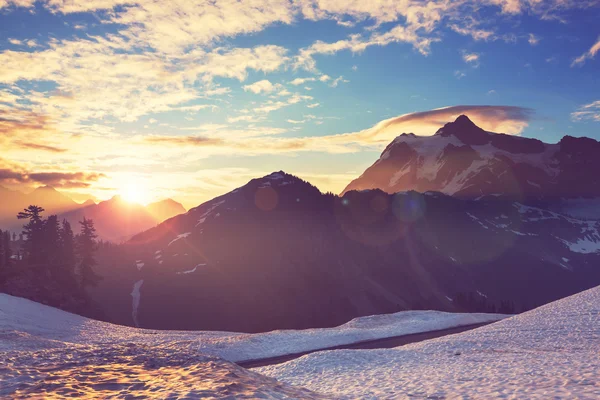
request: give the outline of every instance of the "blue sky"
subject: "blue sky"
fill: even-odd
[[[54,184],[81,200],[89,195],[102,199],[135,187],[141,202],[171,196],[191,206],[229,190],[254,177],[280,168],[309,180],[324,190],[338,191],[376,159],[383,146],[403,131],[432,135],[440,124],[454,118],[458,109],[484,128],[556,142],[566,134],[600,139],[600,0],[487,0],[367,2],[359,1],[268,0],[200,2],[123,1],[119,0],[62,1],[0,0],[0,145],[6,149],[0,157],[0,184],[25,190],[41,184]],[[451,106],[447,111],[420,114],[374,136],[363,133],[384,119]],[[46,182],[31,178],[31,172],[53,172]],[[465,106],[495,106],[485,110]]]

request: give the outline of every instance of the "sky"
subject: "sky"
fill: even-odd
[[[324,191],[339,192],[377,159],[384,146],[404,131],[428,135],[463,113],[484,129],[535,138],[555,144],[563,135],[600,137],[600,0],[371,0],[221,0],[206,1],[126,0],[0,0],[0,186],[26,191],[42,185],[52,185],[80,202],[90,197],[101,200],[123,193],[143,203],[170,197],[190,208],[272,171],[283,170],[306,179]]]

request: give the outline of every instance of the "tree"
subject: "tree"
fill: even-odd
[[[80,221],[81,229],[80,234],[78,237],[78,251],[80,259],[79,268],[79,275],[81,284],[83,287],[88,286],[95,286],[101,278],[94,272],[93,268],[97,263],[94,257],[97,247],[96,239],[97,237],[95,228],[92,220],[84,217],[82,221]]]
[[[23,228],[23,232],[26,237],[24,247],[25,256],[31,264],[38,264],[43,261],[41,249],[43,229],[44,224],[41,215],[44,210],[43,208],[35,205],[30,205],[29,207],[18,213],[17,218],[20,219],[28,219],[29,221]]]
[[[4,262],[3,264],[6,269],[10,266],[12,255],[11,242],[10,237],[10,232],[6,231],[5,231],[3,235],[0,239],[3,243],[4,258]]]
[[[69,276],[73,276],[75,271],[75,241],[73,232],[70,224],[67,220],[63,220],[62,225],[59,232],[59,242],[60,256],[59,256],[61,264],[62,265],[64,274]]]
[[[41,246],[43,247],[40,250],[41,256],[45,264],[49,267],[50,271],[56,275],[60,269],[60,236],[58,219],[56,215],[51,215],[43,222]]]

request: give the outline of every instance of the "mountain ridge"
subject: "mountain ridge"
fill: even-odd
[[[593,139],[565,136],[557,144],[549,144],[536,139],[489,132],[477,127],[467,116],[461,115],[453,122],[447,123],[432,136],[419,136],[412,134],[400,134],[384,149],[379,159],[342,191],[342,195],[349,191],[378,188],[389,193],[407,190],[416,190],[420,192],[436,191],[464,198],[472,199],[485,195],[501,195],[525,202],[534,202],[547,199],[570,198],[591,198],[600,197],[600,178],[591,172],[600,166],[600,143]]]
[[[490,196],[475,200],[462,199],[437,192],[421,193],[410,191],[388,194],[381,190],[351,191],[341,197],[321,191],[297,177],[279,171],[257,179],[134,236],[118,250],[120,255],[104,254],[98,270],[106,279],[97,293],[98,298],[121,298],[118,309],[131,307],[131,292],[137,300],[132,309],[135,317],[120,314],[120,323],[158,329],[203,329],[253,332],[277,329],[323,327],[343,323],[357,316],[422,308],[458,311],[459,293],[471,293],[477,305],[484,300],[497,306],[503,301],[512,300],[517,310],[545,303],[600,283],[600,270],[594,267],[600,262],[600,222],[579,219],[505,198]]]

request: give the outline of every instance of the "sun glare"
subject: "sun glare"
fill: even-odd
[[[119,193],[124,200],[128,202],[133,203],[146,204],[148,201],[148,194],[146,190],[141,186],[137,184],[131,182],[127,182],[126,184],[121,187]]]

